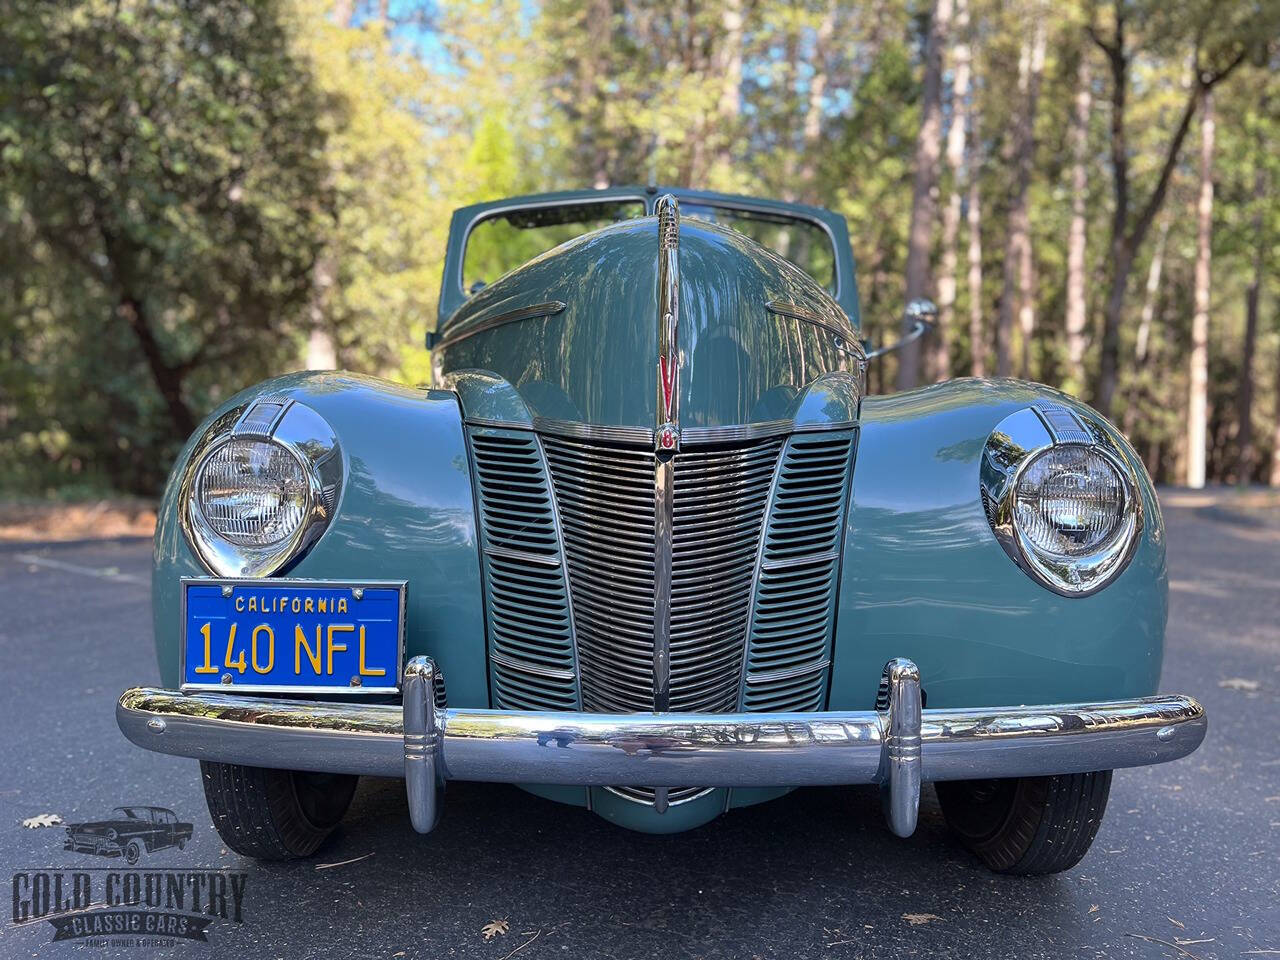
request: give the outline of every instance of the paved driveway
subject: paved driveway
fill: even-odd
[[[623,832],[582,810],[554,805],[507,786],[450,784],[442,827],[426,838],[411,831],[400,782],[364,781],[342,829],[312,862],[261,866],[226,851],[210,824],[192,761],[149,754],[129,746],[116,729],[112,707],[122,687],[155,680],[148,601],[149,545],[142,541],[0,546],[0,645],[4,729],[0,750],[0,858],[10,875],[42,868],[94,868],[94,884],[125,865],[61,851],[61,828],[23,830],[21,820],[48,811],[70,822],[95,818],[129,801],[164,805],[195,825],[192,844],[145,857],[140,868],[247,872],[242,922],[215,919],[206,944],[182,942],[173,949],[103,946],[90,956],[370,957],[405,958],[694,957],[1253,957],[1280,956],[1280,523],[1267,511],[1204,505],[1167,508],[1173,602],[1163,687],[1201,696],[1212,716],[1208,739],[1198,754],[1170,766],[1117,772],[1106,819],[1092,851],[1075,870],[1055,878],[1017,879],[992,876],[950,838],[931,794],[926,790],[919,831],[904,842],[886,833],[873,789],[808,789],[768,805],[736,811],[690,834],[663,838]],[[19,926],[0,924],[0,956],[68,956],[87,948],[50,941],[54,928],[42,921]],[[508,931],[485,941],[482,927],[505,920]]]

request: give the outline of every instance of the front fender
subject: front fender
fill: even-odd
[[[1003,706],[1121,699],[1157,693],[1167,612],[1167,580],[1163,523],[1153,489],[1142,463],[1115,429],[1105,424],[1138,478],[1146,521],[1132,562],[1114,582],[1088,598],[1062,598],[1034,582],[1011,561],[996,540],[985,515],[979,491],[979,465],[987,435],[1007,415],[1045,396],[1101,419],[1078,401],[1047,387],[1021,382],[965,379],[891,396],[866,398],[847,523],[830,702],[831,709],[866,709],[873,703],[883,666],[893,657],[909,657],[919,665],[930,707]]]
[[[174,689],[179,684],[180,577],[209,575],[189,548],[179,522],[178,482],[202,434],[223,416],[262,395],[280,395],[304,402],[327,420],[337,434],[343,452],[345,481],[329,528],[302,560],[287,572],[290,577],[344,580],[407,579],[405,658],[424,653],[434,658],[443,673],[451,705],[485,707],[489,704],[485,659],[482,592],[472,489],[461,417],[455,393],[411,388],[355,374],[311,372],[276,378],[239,393],[214,411],[179,455],[160,507],[155,538],[152,594],[156,652],[163,684]]]

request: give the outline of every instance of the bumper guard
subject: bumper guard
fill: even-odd
[[[421,655],[406,665],[402,705],[295,700],[215,693],[187,694],[157,688],[131,688],[121,696],[116,713],[121,731],[137,746],[167,754],[254,766],[405,778],[413,827],[423,833],[436,826],[445,780],[601,786],[675,787],[690,784],[719,787],[879,784],[891,831],[904,838],[915,830],[921,782],[1077,773],[1167,762],[1193,753],[1206,735],[1207,717],[1196,699],[1174,695],[1090,704],[922,710],[919,669],[909,659],[894,659],[884,669],[890,685],[887,709],[857,712],[696,714],[688,713],[601,714],[441,708],[433,700],[435,664]]]

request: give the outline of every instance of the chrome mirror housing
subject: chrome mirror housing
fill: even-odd
[[[917,340],[937,325],[938,309],[934,302],[926,298],[918,298],[910,301],[905,308],[904,315],[905,325],[910,325],[906,333],[897,342],[874,349],[868,341],[863,341],[867,359],[872,359],[895,351]]]

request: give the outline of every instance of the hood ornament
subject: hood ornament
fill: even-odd
[[[665,194],[656,201],[655,210],[658,220],[659,251],[658,256],[658,305],[657,422],[655,434],[655,448],[659,457],[671,456],[678,450],[680,437],[679,420],[679,376],[680,358],[678,338],[679,303],[679,203],[673,195]]]

